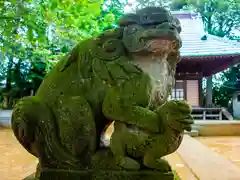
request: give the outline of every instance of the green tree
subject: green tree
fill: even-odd
[[[189,9],[190,7],[201,14],[205,30],[205,31],[209,33],[220,37],[229,36],[232,29],[238,25],[239,25],[240,21],[240,0],[196,0],[188,0]]]
[[[218,82],[223,82],[220,84],[218,83],[214,85],[213,92],[213,100],[214,104],[219,105],[220,105],[227,108],[230,105],[232,98],[233,93],[237,90],[237,83],[239,83],[240,77],[240,65],[236,65],[232,67],[221,73],[220,78],[219,76]]]
[[[169,7],[169,4],[172,2],[168,0],[136,0],[136,9],[140,9],[146,7],[152,6],[156,6]]]
[[[188,5],[188,0],[136,0],[136,9],[138,9],[151,6],[161,6],[167,8],[171,10],[180,10],[184,8],[184,7]]]
[[[104,30],[113,27],[118,19],[123,13],[124,3],[121,3],[117,0],[110,1],[106,0],[94,1],[83,0],[79,1],[73,0],[67,0],[63,1],[55,0],[8,0],[4,1],[0,1],[0,49],[0,61],[1,65],[0,70],[0,81],[5,84],[1,91],[10,107],[15,102],[11,99],[17,99],[26,95],[30,95],[30,92],[35,92],[45,75],[52,67],[56,63],[60,57],[67,53],[77,42],[97,35]]]
[[[170,6],[170,9],[174,11],[175,10],[181,10],[187,6],[188,4],[188,0],[172,0],[172,1],[169,6]]]

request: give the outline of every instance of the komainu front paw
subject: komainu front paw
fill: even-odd
[[[158,108],[157,112],[167,111],[171,110],[174,115],[174,113],[178,114],[180,113],[183,114],[191,114],[192,110],[191,106],[184,100],[171,100],[167,102]]]
[[[182,130],[191,131],[192,129],[192,124],[194,124],[194,117],[193,119],[192,115],[189,115],[184,118],[180,119],[179,118],[176,122],[176,126],[178,127],[179,125]]]
[[[136,170],[140,169],[140,164],[138,162],[131,158],[127,157],[124,157],[120,159],[119,162],[119,166],[124,167],[122,168],[132,170]]]
[[[191,131],[191,125],[194,123],[193,118],[191,114],[192,110],[190,106],[185,102],[187,101],[177,100],[171,100],[166,103],[158,108],[156,111],[165,125],[180,132],[185,131],[183,130]]]

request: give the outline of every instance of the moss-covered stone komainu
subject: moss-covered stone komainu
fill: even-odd
[[[173,179],[171,168],[166,161],[159,158],[175,151],[181,143],[183,131],[190,130],[192,122],[191,109],[184,101],[167,101],[167,97],[173,88],[176,65],[180,59],[181,40],[179,35],[181,28],[179,21],[166,10],[159,7],[150,7],[138,11],[134,14],[128,14],[120,19],[118,28],[107,31],[97,37],[86,40],[75,46],[72,51],[62,58],[46,77],[40,86],[35,96],[22,98],[13,109],[12,120],[13,131],[19,142],[32,154],[39,158],[39,179],[67,179],[67,177],[84,179],[114,180],[137,179]],[[100,147],[100,138],[104,129],[111,121],[115,122],[115,129],[111,139],[110,148],[104,149]]]

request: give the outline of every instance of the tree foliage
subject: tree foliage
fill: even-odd
[[[0,95],[0,99],[5,98],[5,105],[11,107],[15,100],[26,95],[34,94],[45,75],[59,59],[73,47],[77,42],[96,35],[105,30],[116,26],[116,22],[123,13],[125,5],[129,4],[128,0],[101,0],[97,1],[83,0],[66,0],[62,1],[58,0],[0,0]],[[228,36],[233,28],[240,24],[240,0],[230,0],[226,1],[222,0],[170,0],[135,0],[133,4],[133,9],[151,6],[166,6],[173,10],[179,10],[183,8],[193,9],[201,14],[207,32],[221,37]],[[227,100],[223,98],[230,97],[231,92],[225,89],[225,86],[217,85],[214,88],[214,102],[226,105]],[[234,70],[229,70],[220,77],[224,80],[230,81],[228,74],[232,74]],[[229,93],[223,97],[221,93]]]
[[[0,2],[0,51],[0,83],[2,84],[0,92],[5,99],[5,106],[11,107],[14,102],[14,100],[26,95],[34,94],[45,75],[59,59],[62,56],[70,50],[77,42],[97,35],[104,30],[113,27],[118,19],[123,13],[124,3],[121,3],[117,0],[110,1],[106,0],[93,1],[87,0],[66,0],[62,1],[56,0],[6,0]]]
[[[168,6],[170,2],[169,0],[136,0],[136,9],[140,9],[146,7],[153,6],[157,6],[168,7]]]
[[[223,106],[224,107],[228,108],[231,104],[232,96],[235,91],[240,90],[238,86],[238,85],[240,82],[240,65],[236,65],[232,67],[221,73],[221,74],[219,77],[218,82],[222,82],[220,85],[219,83],[215,84],[215,85],[213,89],[213,100],[214,104]]]
[[[187,0],[136,0],[136,9],[138,9],[151,6],[160,6],[173,10],[179,10],[183,8],[183,7],[187,5]]]
[[[173,10],[181,10],[188,6],[188,0],[173,0],[170,4],[170,9]]]
[[[188,5],[195,10],[201,14],[205,29],[209,34],[212,34],[220,37],[229,36],[233,28],[240,24],[240,0],[197,0],[199,1],[193,0],[188,0]]]

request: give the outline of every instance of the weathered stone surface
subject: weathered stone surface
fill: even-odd
[[[171,168],[167,162],[161,158],[175,151],[179,146],[182,140],[184,130],[190,131],[192,122],[191,109],[185,101],[167,100],[174,83],[176,65],[180,59],[181,40],[179,35],[181,28],[179,21],[163,8],[149,7],[138,11],[134,14],[124,16],[119,22],[119,27],[105,32],[97,37],[80,42],[71,52],[62,59],[58,63],[46,77],[40,86],[35,96],[26,97],[19,101],[13,109],[12,118],[12,125],[13,131],[18,140],[30,153],[39,158],[40,165],[39,167],[40,179],[74,178],[78,175],[85,179],[145,179],[154,179],[161,176],[165,179],[171,178]],[[109,147],[104,151],[100,145],[101,135],[112,120],[114,123],[114,130]],[[150,174],[145,176],[146,172]]]
[[[62,171],[58,169],[57,170],[47,169],[43,169],[43,172],[41,173],[40,180],[65,180],[69,179],[74,180],[85,180],[83,179],[90,180],[141,180],[139,179],[148,180],[157,180],[161,179],[166,180],[173,180],[174,177],[172,172],[167,173],[159,172],[154,172],[150,170],[146,171],[138,171],[134,172],[124,170],[122,171],[117,171],[105,170],[103,171],[99,170],[87,171],[89,170],[79,171],[70,171],[62,170]]]
[[[67,179],[76,180],[84,179],[91,180],[142,180],[140,179],[147,180],[157,180],[161,179],[168,180],[173,180],[173,175],[172,171],[164,172],[145,168],[140,170],[141,171],[135,170],[125,170],[117,165],[115,160],[112,154],[109,150],[110,149],[104,149],[99,151],[93,156],[92,165],[93,165],[91,169],[82,170],[80,171],[73,170],[67,171],[69,170],[55,169],[43,169],[40,173],[40,180],[63,180]]]

